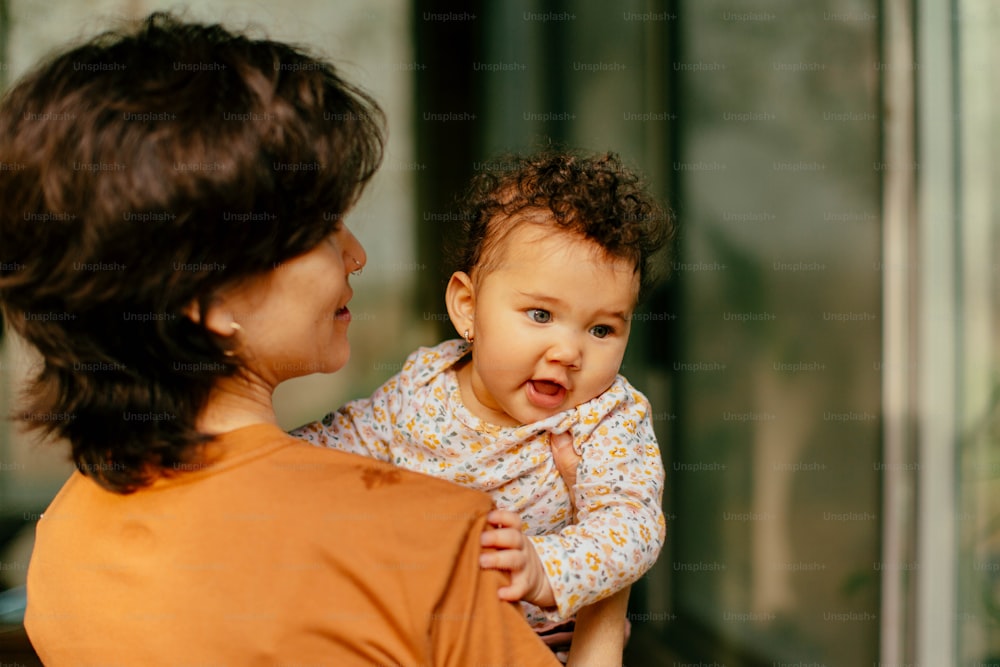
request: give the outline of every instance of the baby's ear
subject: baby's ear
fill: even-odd
[[[464,272],[459,271],[452,274],[446,290],[446,303],[450,319],[457,333],[463,338],[470,339],[475,337],[474,323],[475,305],[475,290],[471,278]]]

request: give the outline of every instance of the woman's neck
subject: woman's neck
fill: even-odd
[[[278,424],[273,405],[273,388],[254,376],[237,375],[230,377],[221,378],[212,392],[198,419],[197,425],[199,432],[211,434],[223,433],[247,426],[264,423]]]

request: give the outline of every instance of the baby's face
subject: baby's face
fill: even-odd
[[[637,300],[639,280],[632,262],[607,256],[599,245],[577,234],[557,230],[548,225],[520,224],[502,242],[497,260],[486,274],[478,277],[475,294],[473,362],[461,370],[467,373],[473,396],[462,396],[473,413],[491,422],[509,425],[530,423],[584,403],[604,392],[613,383],[622,361],[630,331],[631,316]]]

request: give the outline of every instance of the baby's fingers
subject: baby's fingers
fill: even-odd
[[[506,510],[492,510],[487,516],[487,521],[490,525],[498,527],[520,529],[522,524],[521,518],[517,513]]]
[[[519,529],[511,528],[496,528],[486,530],[482,533],[480,542],[482,547],[486,548],[505,549],[523,549],[525,542],[525,538]]]
[[[502,600],[511,602],[515,602],[524,599],[529,590],[528,585],[522,580],[512,576],[511,584],[507,586],[498,589],[498,597]]]
[[[514,573],[524,570],[527,564],[527,555],[523,551],[516,549],[504,550],[485,553],[480,555],[480,566],[485,569],[505,570]]]
[[[480,554],[480,566],[486,569],[496,569],[514,571],[522,570],[525,566],[527,561],[527,556],[524,550],[525,538],[519,530],[511,528],[485,530],[481,537],[481,547],[495,550]]]

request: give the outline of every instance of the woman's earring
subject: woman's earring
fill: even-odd
[[[241,324],[240,326],[236,321],[230,323],[230,326],[234,333],[229,337],[235,340],[242,330]],[[224,356],[229,357],[233,357],[237,354],[235,350],[230,349],[223,352]]]
[[[471,344],[473,343],[473,337],[470,333],[469,329],[466,329],[463,334],[463,336],[468,343]]]

